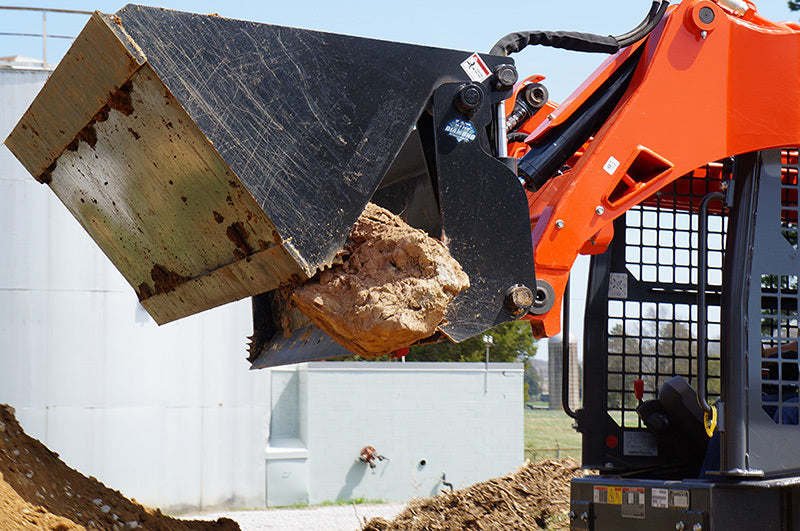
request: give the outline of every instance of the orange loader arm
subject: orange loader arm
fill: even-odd
[[[800,145],[800,24],[770,22],[758,14],[755,5],[749,2],[687,0],[670,10],[646,42],[627,48],[608,60],[567,102],[550,113],[540,111],[521,128],[532,132],[525,141],[511,144],[508,151],[518,157],[527,152],[527,148],[572,114],[591,90],[610,77],[640,45],[642,54],[625,94],[595,136],[569,161],[571,166],[528,193],[536,276],[551,286],[555,297],[551,310],[539,315],[528,315],[536,336],[552,336],[560,332],[560,304],[573,262],[579,254],[603,254],[613,235],[613,220],[681,176],[705,164],[739,154],[776,147]]]

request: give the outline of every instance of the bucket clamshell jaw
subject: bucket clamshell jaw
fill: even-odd
[[[510,164],[498,157],[492,143],[497,106],[511,95],[512,87],[498,81],[497,69],[514,65],[510,58],[319,32],[129,4],[112,16],[95,13],[5,143],[37,180],[49,185],[135,289],[144,308],[160,324],[253,295],[254,336],[249,359],[256,368],[349,354],[316,327],[283,331],[272,311],[272,295],[279,286],[305,281],[335,262],[353,225],[370,200],[389,209],[444,241],[470,278],[471,287],[454,298],[441,331],[457,342],[516,317],[504,303],[512,285],[535,286],[527,196]]]

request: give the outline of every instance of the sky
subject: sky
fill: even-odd
[[[532,0],[489,6],[490,2],[470,0],[399,1],[367,0],[307,0],[302,2],[274,1],[250,2],[239,0],[144,0],[142,4],[201,13],[214,13],[226,17],[395,41],[469,51],[487,52],[497,40],[508,33],[524,30],[565,30],[615,35],[623,33],[636,26],[646,14],[651,4],[651,0],[619,0],[602,2],[595,0]],[[514,56],[521,78],[536,74],[544,75],[551,99],[561,102],[605,59],[605,55],[576,53],[539,47],[531,47]],[[114,13],[126,3],[110,0],[81,0],[65,1],[43,0],[10,0],[6,5]],[[571,331],[580,339],[583,329],[583,310],[588,258],[580,256],[573,270]],[[11,11],[0,9],[0,33],[42,33],[42,12]],[[40,38],[0,36],[0,56],[22,55],[42,59],[42,42]],[[47,34],[75,36],[84,24],[88,16],[47,13]],[[799,20],[800,14],[789,11],[786,0],[763,0],[756,2],[760,13],[773,20]],[[47,41],[47,62],[57,62],[68,46],[69,40],[52,38]],[[546,352],[546,342],[541,342],[539,358]]]

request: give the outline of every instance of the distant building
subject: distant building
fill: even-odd
[[[549,409],[554,410],[562,409],[562,336],[560,334],[549,339],[548,346],[549,361],[548,366],[548,391]],[[574,336],[570,333],[569,342],[569,373],[570,377],[569,392],[569,405],[573,410],[578,408],[580,404],[579,366],[577,356],[577,342]]]

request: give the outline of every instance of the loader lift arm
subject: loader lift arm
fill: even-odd
[[[528,316],[539,336],[552,336],[560,330],[559,304],[572,264],[579,254],[603,254],[613,234],[613,220],[676,179],[711,161],[755,151],[800,144],[800,71],[795,66],[800,64],[800,26],[793,23],[774,23],[758,15],[754,5],[747,2],[745,12],[728,7],[732,2],[689,0],[673,8],[642,46],[641,57],[625,94],[572,169],[548,179],[529,197],[536,278],[551,285],[555,294],[553,309],[543,315]],[[576,112],[587,92],[581,89],[563,106],[537,127],[525,142],[532,145]],[[634,50],[629,49],[608,60],[585,85],[595,86],[610,78]],[[537,162],[520,159],[520,169]]]

